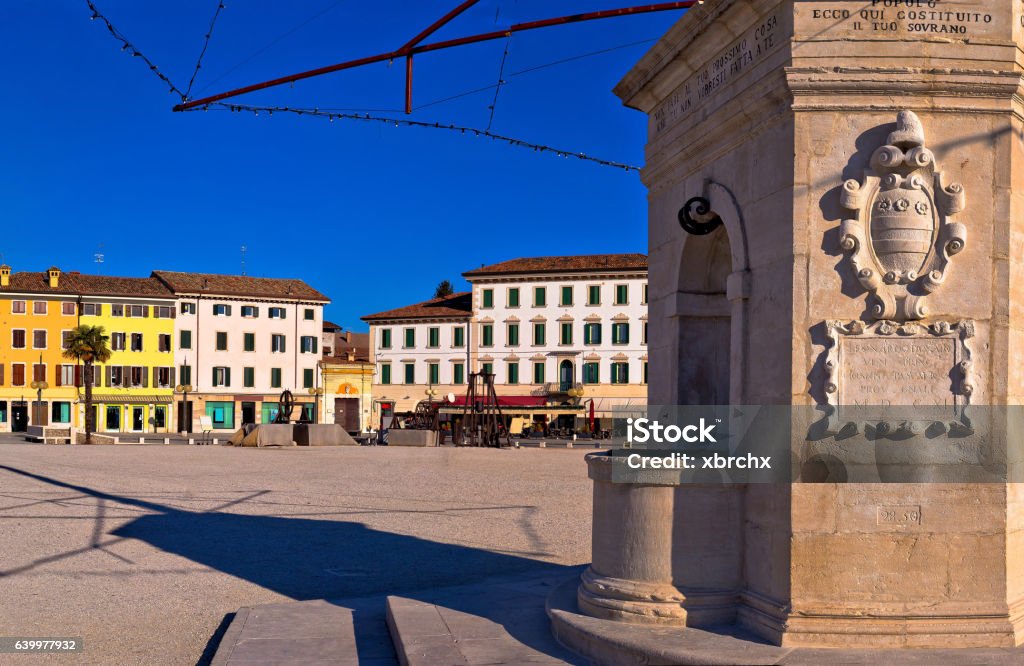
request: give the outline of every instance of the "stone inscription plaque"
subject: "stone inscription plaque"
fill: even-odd
[[[981,37],[1009,38],[1011,29],[1005,9],[998,11],[997,5],[989,0],[815,0],[795,3],[795,33],[798,39],[813,39],[826,32],[830,40],[842,38],[863,39],[915,39],[942,38],[956,40],[977,39]]]
[[[841,342],[840,355],[840,404],[849,405],[951,405],[954,401],[951,372],[956,363],[956,341],[952,338],[844,337]]]
[[[914,525],[920,525],[922,522],[922,513],[920,505],[883,505],[877,507],[877,525],[909,526]]]

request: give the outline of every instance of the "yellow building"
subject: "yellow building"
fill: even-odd
[[[5,264],[0,271],[0,431],[25,431],[29,425],[67,425],[84,428],[84,404],[83,367],[63,357],[64,337],[80,324],[100,325],[110,336],[114,355],[107,364],[97,366],[93,390],[97,431],[166,431],[174,384],[172,337],[174,330],[174,295],[160,282],[151,278],[128,278],[88,275],[51,268],[46,272],[13,272]]]
[[[107,363],[97,365],[94,378],[93,404],[97,432],[173,432],[172,406],[176,382],[174,356],[175,297],[162,283],[153,278],[102,277],[105,288],[82,296],[80,320],[82,324],[102,326],[110,338],[111,357]]]
[[[370,423],[372,399],[371,392],[373,380],[374,365],[364,358],[358,361],[353,354],[345,356],[325,356],[322,360],[322,367],[324,387],[324,401],[321,422],[341,424],[348,432],[366,432],[372,424]]]

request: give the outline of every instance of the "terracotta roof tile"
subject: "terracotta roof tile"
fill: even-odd
[[[469,318],[472,313],[472,305],[471,292],[459,292],[450,296],[432,299],[427,301],[362,317],[362,321],[372,321],[394,319],[459,318]]]
[[[327,303],[331,300],[299,279],[261,278],[246,276],[164,271],[153,271],[153,276],[161,281],[177,294],[206,294],[226,296],[245,296],[322,302]]]
[[[17,272],[11,274],[9,287],[0,287],[0,293],[21,292],[60,295],[157,297],[173,298],[173,294],[163,283],[151,277],[142,278],[95,275],[87,275],[76,272],[63,272],[58,279],[58,286],[54,288],[49,287],[49,277],[47,272]]]
[[[646,270],[648,266],[647,255],[636,253],[626,254],[578,255],[572,256],[519,258],[510,260],[468,271],[461,274],[467,278],[511,274],[560,273],[583,271],[629,271]]]

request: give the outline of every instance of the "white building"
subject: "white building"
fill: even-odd
[[[200,417],[208,417],[214,430],[233,430],[244,424],[269,423],[277,415],[280,395],[286,388],[292,392],[297,404],[291,418],[324,421],[325,408],[316,393],[323,385],[320,347],[323,333],[323,308],[330,300],[301,280],[154,271],[153,276],[167,285],[177,298],[177,316],[175,320],[175,361],[178,368],[178,387],[190,387],[187,404],[183,391],[176,401],[178,430],[202,428]]]
[[[431,387],[440,395],[464,395],[469,371],[493,372],[497,393],[506,404],[522,407],[521,411],[554,420],[560,410],[555,408],[582,404],[599,419],[608,418],[616,405],[646,404],[647,356],[647,256],[640,254],[521,258],[465,272],[473,291],[364,317],[371,325],[372,352],[377,365],[373,388],[375,403],[392,404],[397,412],[411,411]],[[570,389],[582,389],[582,397],[570,397]]]

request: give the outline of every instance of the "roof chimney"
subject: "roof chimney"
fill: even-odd
[[[0,286],[4,287],[8,287],[10,284],[11,268],[8,264],[3,264],[0,268]]]
[[[54,266],[48,269],[49,285],[50,288],[58,288],[60,275],[61,273],[60,269]]]

